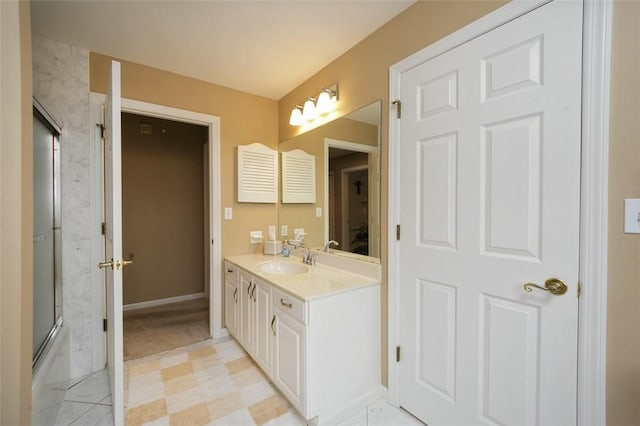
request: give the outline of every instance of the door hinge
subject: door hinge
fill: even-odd
[[[102,235],[106,235],[106,224],[107,223],[103,222],[101,224],[101,233]]]
[[[401,351],[400,346],[397,346],[396,349],[396,362],[400,362],[400,353]]]
[[[100,130],[100,136],[101,140],[104,140],[105,138],[105,129],[106,129],[103,123],[96,123],[96,125]]]
[[[396,107],[396,116],[399,120],[401,118],[402,112],[401,102],[399,99],[392,101],[392,105],[395,105]]]
[[[578,283],[577,294],[578,299],[581,295],[582,291],[582,285],[580,281]]]
[[[106,332],[107,332],[108,326],[108,322],[106,318],[104,318],[103,321],[103,331]]]
[[[400,228],[400,224],[397,224],[396,227],[396,240],[400,240],[400,235],[401,231]]]

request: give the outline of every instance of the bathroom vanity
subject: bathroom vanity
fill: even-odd
[[[298,257],[286,258],[262,255],[240,255],[225,259],[225,323],[228,330],[238,341],[289,401],[310,424],[332,423],[356,412],[382,396],[380,333],[380,277],[362,275],[322,264],[304,265]]]

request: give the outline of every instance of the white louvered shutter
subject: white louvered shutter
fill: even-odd
[[[238,146],[237,170],[238,196],[238,202],[267,203],[276,203],[278,199],[278,164],[277,151],[257,142],[249,145],[242,145]]]

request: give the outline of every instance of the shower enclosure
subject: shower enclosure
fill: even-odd
[[[61,251],[60,206],[60,148],[59,143],[60,129],[47,113],[45,109],[34,98],[33,119],[33,208],[33,261],[33,364],[34,370],[46,351],[47,345],[61,325],[62,312]]]

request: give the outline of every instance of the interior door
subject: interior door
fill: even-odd
[[[122,240],[122,199],[121,176],[121,116],[120,63],[112,60],[110,85],[105,104],[105,219],[106,226],[105,239],[105,262],[98,265],[106,270],[107,318],[107,327],[108,365],[114,421],[116,426],[124,424],[124,412],[123,393],[124,389],[123,360],[122,288],[123,279]]]
[[[576,425],[579,228],[582,3],[554,1],[406,72],[401,75],[402,116],[401,123],[400,216],[403,236],[399,244],[401,348],[400,375],[400,404],[431,426],[443,424]],[[569,288],[562,295],[562,284],[552,278],[561,280]]]

